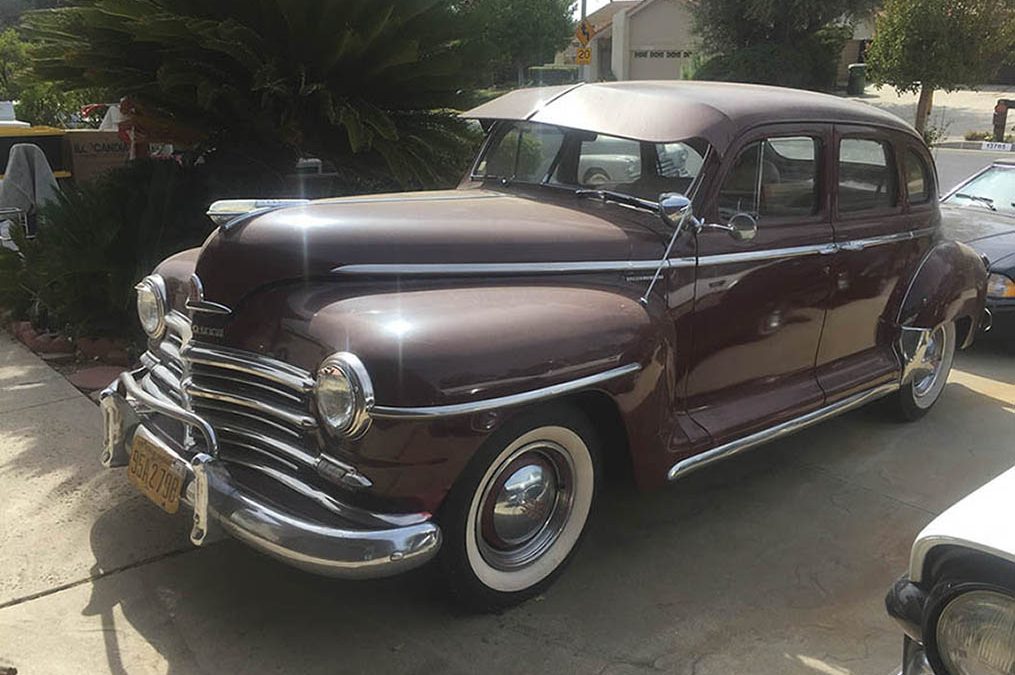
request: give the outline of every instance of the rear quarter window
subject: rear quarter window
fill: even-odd
[[[898,204],[898,194],[896,172],[891,150],[886,142],[871,139],[855,138],[845,138],[840,141],[838,169],[839,176],[838,189],[838,212],[843,213],[852,213],[893,208]]]

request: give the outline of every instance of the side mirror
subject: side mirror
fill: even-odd
[[[662,220],[671,227],[676,227],[681,219],[691,209],[691,200],[684,195],[679,193],[664,193],[659,196],[659,210]]]
[[[728,224],[701,223],[696,227],[699,234],[703,231],[708,230],[713,230],[722,231],[728,233],[730,237],[737,241],[751,241],[757,234],[757,219],[749,213],[743,212],[739,212],[730,218]]]
[[[730,236],[737,241],[750,241],[756,236],[758,231],[757,220],[753,215],[743,212],[734,215],[728,223]]]

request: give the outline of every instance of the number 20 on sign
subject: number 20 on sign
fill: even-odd
[[[591,48],[587,47],[577,48],[576,55],[576,65],[589,65],[591,62]]]

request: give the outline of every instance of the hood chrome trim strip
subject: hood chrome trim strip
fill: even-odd
[[[426,419],[480,413],[534,402],[587,388],[620,377],[640,371],[642,367],[639,363],[633,363],[596,374],[541,388],[519,393],[495,398],[472,401],[466,403],[420,407],[404,407],[374,406],[370,412],[371,418],[410,419]]]
[[[331,273],[346,276],[471,276],[494,275],[574,274],[604,272],[627,272],[654,271],[659,265],[659,260],[637,260],[633,261],[587,261],[519,263],[474,263],[370,264],[356,264],[337,267],[331,270]],[[664,266],[668,269],[695,266],[695,259],[691,257],[669,259]]]

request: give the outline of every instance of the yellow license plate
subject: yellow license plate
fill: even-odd
[[[133,438],[128,470],[129,481],[154,503],[170,514],[178,512],[180,496],[186,471],[184,465],[139,433]]]

